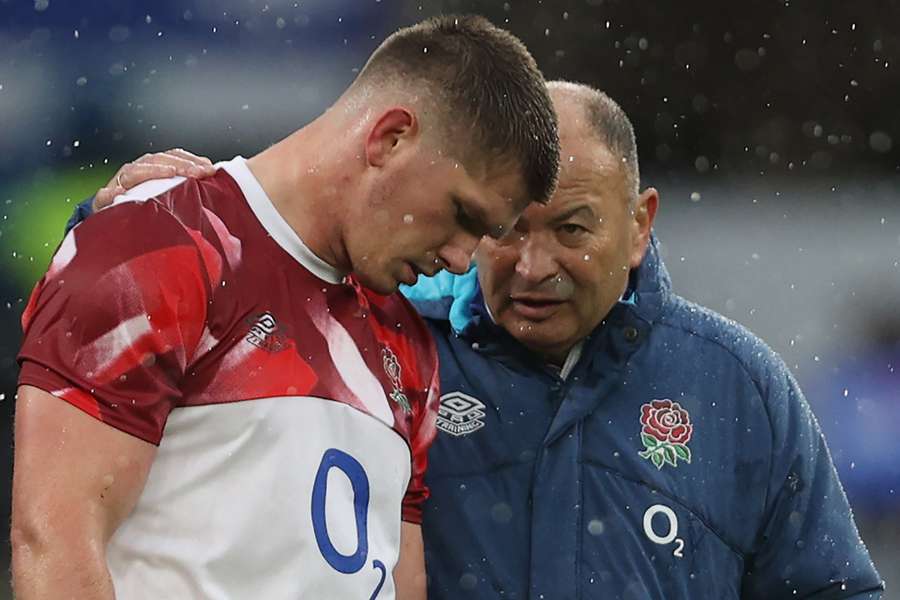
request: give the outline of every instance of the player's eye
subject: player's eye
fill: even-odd
[[[460,202],[455,199],[453,201],[455,209],[455,217],[458,224],[465,230],[471,234],[480,238],[486,235],[487,231],[484,225],[467,213]]]

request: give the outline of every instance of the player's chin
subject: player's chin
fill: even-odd
[[[355,275],[361,284],[370,290],[382,295],[389,295],[398,291],[400,283],[395,277],[387,273],[380,274],[362,273],[359,272]]]

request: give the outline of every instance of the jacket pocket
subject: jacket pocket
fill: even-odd
[[[724,600],[740,598],[743,557],[703,520],[675,497],[602,466],[585,463],[583,473],[583,507],[579,564],[582,599],[661,600]],[[714,489],[708,495],[715,498]]]

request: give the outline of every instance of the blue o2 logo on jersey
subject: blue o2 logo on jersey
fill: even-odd
[[[340,573],[351,574],[358,572],[366,565],[368,554],[368,510],[370,494],[369,480],[363,467],[354,457],[340,450],[331,448],[324,453],[316,475],[312,491],[311,506],[313,529],[318,547],[323,557],[330,566]],[[353,494],[353,506],[357,537],[355,553],[344,555],[334,547],[328,532],[326,520],[326,505],[328,481],[328,474],[333,467],[339,470],[350,480]],[[386,568],[380,560],[373,560],[373,568],[381,571],[381,579],[369,599],[374,600],[382,588],[386,577]]]

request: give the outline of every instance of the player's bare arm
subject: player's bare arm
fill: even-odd
[[[403,522],[401,526],[400,557],[393,573],[396,589],[396,600],[426,600],[426,575],[424,559],[424,550],[421,526],[413,523]]]
[[[115,598],[105,558],[106,544],[124,518],[130,513],[143,487],[156,452],[156,446],[111,427],[46,392],[30,386],[21,386],[18,393],[15,428],[15,466],[13,486],[12,545],[12,575],[16,597],[23,600],[70,598],[90,600]]]

